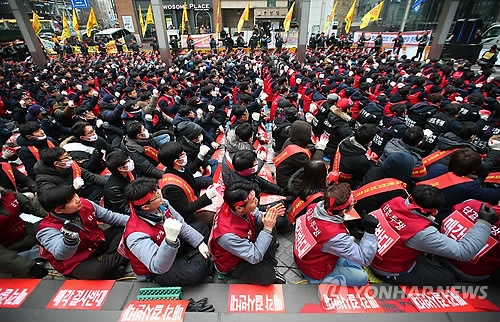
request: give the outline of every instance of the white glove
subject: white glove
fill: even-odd
[[[371,71],[371,69],[370,68],[366,68],[365,71],[367,73]]]
[[[120,105],[124,106],[126,103],[126,101],[122,99],[123,100],[120,100],[119,104],[120,102]]]
[[[160,85],[161,83],[162,85],[166,83],[165,79],[162,78],[160,81]]]
[[[208,259],[210,256],[210,254],[208,246],[203,242],[198,246],[198,249],[201,255],[206,259]]]
[[[456,102],[463,102],[463,97],[459,96],[456,96],[455,99]]]
[[[297,78],[296,81],[297,84],[301,84],[302,83],[302,79],[301,78]]]
[[[99,119],[98,119],[96,121],[96,125],[99,129],[103,124],[104,123],[103,120]]]
[[[260,120],[260,113],[256,112],[253,112],[251,117],[252,117],[253,120],[257,122]]]
[[[266,161],[267,157],[267,152],[266,154],[265,150],[262,150],[257,153],[257,158],[263,161]]]
[[[392,81],[391,83],[390,81],[390,86],[392,87],[396,86],[396,82]]]
[[[204,118],[203,117],[203,110],[200,108],[196,110],[196,114],[198,119]]]
[[[209,199],[212,199],[218,196],[219,194],[217,190],[220,185],[218,184],[212,184],[212,185],[208,187],[205,194],[206,194]]]
[[[73,100],[69,100],[68,102],[68,106],[71,107],[73,107],[75,105]]]
[[[262,87],[264,84],[263,80],[259,78],[258,77],[255,81],[255,82],[258,86]]]
[[[92,95],[96,97],[100,94],[96,91],[93,91],[92,94]]]
[[[373,79],[372,78],[368,78],[367,77],[366,82],[370,84],[373,83]]]
[[[206,156],[209,151],[210,151],[210,147],[206,146],[208,145],[202,144],[200,147],[199,151],[199,155],[203,156],[202,157]]]
[[[326,135],[321,135],[320,140],[316,143],[315,148],[319,150],[324,150],[326,147],[329,141],[329,137]]]
[[[261,92],[261,95],[260,93],[259,98],[263,101],[265,101],[266,100],[268,96],[265,92]]]
[[[477,85],[476,83],[476,88],[480,88],[484,85],[482,83],[478,83]]]
[[[165,233],[165,239],[171,243],[175,243],[182,227],[182,223],[179,221],[175,219],[171,218],[167,218],[164,223],[163,225]]]
[[[25,107],[25,102],[26,104],[25,100],[22,100],[22,98],[19,102],[19,105],[20,103],[21,107]]]
[[[77,84],[76,86],[77,90],[81,91],[83,87],[82,86],[81,84]]]
[[[224,80],[222,77],[220,80],[219,78],[219,82],[222,86],[223,85],[225,81]]]
[[[319,76],[320,79],[323,79],[324,77],[324,73],[320,73]]]
[[[156,88],[155,89],[154,88],[152,92],[154,96],[158,96],[159,92]]]
[[[433,135],[433,131],[429,129],[425,129],[423,130],[424,136],[425,137],[429,137]]]
[[[83,179],[82,178],[78,176],[79,177],[76,177],[73,181],[73,187],[77,190],[78,190],[83,187],[85,183]]]
[[[219,133],[224,133],[224,128],[221,124],[218,128]]]
[[[349,71],[348,73],[349,77],[351,77],[355,74],[354,73],[353,71]]]
[[[215,110],[215,106],[211,104],[209,104],[208,107],[208,111],[210,112],[214,112]]]
[[[406,85],[403,83],[398,83],[397,85],[398,89],[400,89],[404,87]]]
[[[314,115],[312,113],[308,112],[307,112],[305,116],[306,122],[311,123],[313,121],[314,117]]]
[[[297,92],[297,96],[298,100],[301,100],[302,96],[302,94],[298,93]]]
[[[122,95],[120,93],[116,91],[114,94],[116,98],[118,98]]]
[[[314,113],[317,109],[318,108],[316,104],[314,102],[312,103],[311,103],[309,108],[309,112],[314,114]]]
[[[422,74],[423,73],[419,72],[414,75],[418,77],[422,76]]]
[[[10,158],[15,155],[15,152],[9,149],[7,149],[2,152],[2,158],[6,160]]]
[[[62,92],[61,90],[61,95],[66,96],[69,94],[67,92],[63,90]]]
[[[145,115],[144,117],[147,122],[151,122],[153,118],[151,114],[145,114]]]

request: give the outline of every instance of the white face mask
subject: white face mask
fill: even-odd
[[[98,138],[97,134],[95,132],[92,136],[88,137],[84,136],[86,137],[80,137],[84,140],[91,142],[95,142]]]
[[[146,139],[148,139],[150,136],[149,131],[146,129],[144,129],[144,132],[140,134],[141,138]]]
[[[256,165],[252,168],[252,173],[257,173],[259,165],[258,164]]]
[[[134,170],[135,169],[135,165],[133,160],[129,160],[125,165],[126,170],[124,170],[124,171],[130,172]]]
[[[35,140],[37,140],[41,141],[47,139],[47,136],[45,135],[39,137],[35,137]]]
[[[177,160],[181,160],[181,164],[178,164],[183,167],[187,164],[187,155],[183,155],[182,157]]]
[[[59,165],[59,167],[66,169],[72,167],[72,165],[74,161],[72,160],[68,161],[58,161],[62,164],[64,165]]]

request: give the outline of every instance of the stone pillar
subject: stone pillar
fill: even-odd
[[[306,50],[308,39],[308,31],[309,19],[311,0],[297,0],[295,9],[299,14],[297,21],[299,22],[299,30],[297,52],[297,57],[300,62],[304,64],[304,58]]]
[[[157,36],[158,46],[159,44],[159,51],[163,62],[170,63],[171,57],[169,47],[169,43],[164,15],[163,3],[162,0],[151,0],[153,14]]]
[[[40,67],[44,66],[47,62],[47,59],[37,36],[36,35],[29,17],[24,7],[24,0],[8,0],[8,2],[16,20],[25,42],[32,57],[34,63]]]
[[[432,42],[430,52],[428,58],[435,58],[439,59],[445,44],[447,36],[455,17],[460,1],[458,0],[445,0],[442,9],[439,19],[437,29]]]

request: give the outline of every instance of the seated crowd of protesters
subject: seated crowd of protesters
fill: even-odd
[[[210,280],[214,273],[248,283],[264,285],[287,282],[276,268],[277,233],[295,231],[293,258],[308,283],[364,285],[368,282],[367,266],[382,282],[412,285],[452,285],[457,281],[499,283],[500,244],[482,250],[489,237],[499,240],[500,162],[500,78],[492,78],[489,68],[475,74],[470,63],[432,60],[419,61],[387,52],[366,53],[360,50],[331,48],[308,50],[302,64],[294,53],[288,51],[203,53],[194,51],[176,53],[170,65],[153,53],[142,52],[112,55],[70,55],[51,60],[46,66],[38,67],[30,60],[4,63],[0,71],[0,143],[3,147],[0,162],[0,224],[3,232],[0,249],[0,270],[16,277],[43,278],[51,267],[63,276],[81,279],[114,279],[124,275],[128,264],[139,281],[153,281],[163,286],[191,285]],[[379,244],[388,226],[400,237],[390,244]],[[44,218],[35,224],[22,221],[21,212]],[[458,234],[453,223],[458,220],[465,229]]]

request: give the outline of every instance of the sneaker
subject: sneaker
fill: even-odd
[[[275,270],[275,280],[273,284],[286,284],[286,280],[285,278],[279,271]]]

